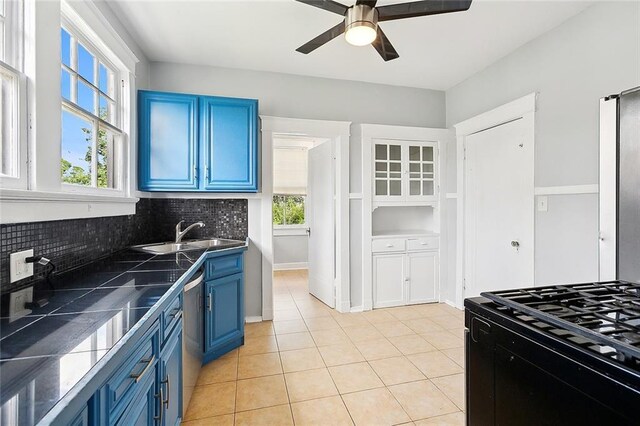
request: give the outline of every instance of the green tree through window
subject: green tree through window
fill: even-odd
[[[301,195],[275,195],[273,198],[273,225],[301,225],[305,224],[305,197]]]
[[[108,136],[105,130],[99,129],[96,149],[97,155],[97,187],[101,188],[105,188],[109,187],[108,178]],[[67,160],[63,158],[61,160],[61,169],[62,181],[66,183],[87,186],[91,186],[91,167],[88,171],[79,166],[75,166]],[[87,151],[84,158],[86,163],[92,164],[92,155],[93,129],[84,127],[80,130],[85,134],[85,139],[88,145]],[[100,119],[107,119],[107,112],[105,108],[100,108]]]

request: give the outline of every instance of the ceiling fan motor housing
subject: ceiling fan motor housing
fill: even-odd
[[[350,28],[365,26],[377,31],[378,13],[377,9],[364,4],[356,4],[347,10],[345,21],[345,32],[348,32]]]

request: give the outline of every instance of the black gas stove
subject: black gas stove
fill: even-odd
[[[483,293],[483,297],[466,300],[466,327],[467,415],[469,425],[613,425],[640,424],[637,410],[640,405],[640,285],[627,282],[607,282],[552,286]]]

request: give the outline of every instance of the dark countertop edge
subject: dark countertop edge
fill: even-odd
[[[249,243],[248,237],[244,245],[219,250],[211,249],[203,253],[193,264],[148,311],[87,373],[83,378],[79,381],[44,415],[37,425],[65,425],[71,423],[74,418],[87,404],[90,399],[112,373],[114,368],[105,368],[109,363],[123,361],[118,359],[117,355],[127,356],[129,348],[137,338],[141,338],[147,331],[152,322],[158,318],[163,310],[183,288],[184,284],[194,275],[207,259],[235,252],[247,251]]]

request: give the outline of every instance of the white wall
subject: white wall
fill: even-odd
[[[273,243],[274,265],[274,269],[293,269],[306,267],[308,260],[308,237],[304,231],[302,235],[279,235],[274,231]]]
[[[259,114],[268,116],[344,121],[350,121],[355,124],[368,123],[431,127],[445,127],[445,92],[421,89],[273,73],[169,63],[151,63],[149,88],[155,90],[237,97],[255,98],[259,100]],[[351,200],[350,213],[352,221],[350,246],[351,254],[351,306],[361,305],[361,242],[358,229],[361,201],[356,198]],[[361,193],[361,163],[359,126],[352,125],[350,144],[350,192]],[[256,297],[261,291],[259,282],[251,282],[247,279],[247,298],[246,309],[247,315],[259,315],[260,306]]]
[[[640,85],[640,4],[636,2],[598,3],[549,32],[523,46],[497,62],[446,92],[447,126],[452,125],[532,92],[539,92],[536,116],[535,186],[540,187],[598,184],[598,102],[601,97]],[[536,237],[535,269],[537,285],[598,279],[597,194],[549,196],[549,212],[536,212]],[[447,192],[455,192],[455,151],[451,148],[448,152],[449,163]],[[449,276],[445,296],[453,301],[454,276]],[[447,222],[455,223],[455,203],[448,203],[450,207]]]

